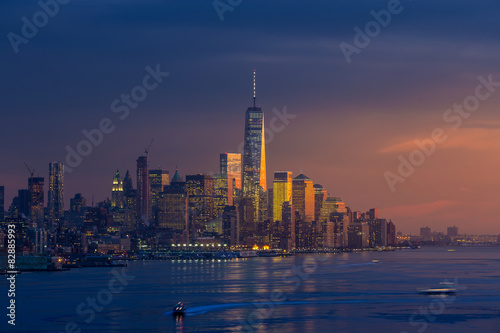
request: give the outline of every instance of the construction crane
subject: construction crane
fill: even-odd
[[[148,157],[149,151],[152,144],[155,138],[153,138],[150,143],[149,145],[145,150],[146,157]]]
[[[33,178],[35,170],[36,169],[31,169],[27,164],[25,161],[24,164],[29,172],[30,173],[30,177]]]

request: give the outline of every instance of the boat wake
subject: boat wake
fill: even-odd
[[[257,303],[228,303],[224,304],[208,305],[203,306],[199,306],[189,307],[186,312],[186,316],[192,316],[206,313],[206,312],[223,309],[229,309],[243,307],[250,307],[255,305]],[[287,305],[304,304],[308,304],[313,302],[303,301],[291,301],[287,302],[280,302],[280,304]],[[163,314],[166,315],[172,315],[174,311],[168,311]]]

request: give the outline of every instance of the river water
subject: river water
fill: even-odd
[[[8,325],[5,313],[0,326],[1,331],[40,332],[392,332],[402,333],[488,332],[500,333],[500,247],[427,247],[417,250],[406,250],[390,252],[369,252],[329,255],[239,259],[228,261],[147,261],[130,262],[128,268],[84,268],[61,272],[23,273],[16,278],[16,327]],[[459,292],[456,296],[434,297],[418,294],[417,289],[437,287],[443,281],[454,282]],[[174,318],[170,310],[179,300],[189,307],[184,318]],[[2,275],[0,285],[4,309],[8,304],[6,279]]]

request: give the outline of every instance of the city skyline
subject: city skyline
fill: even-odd
[[[245,133],[243,142],[238,147],[239,149],[244,148],[242,152],[227,152],[219,154],[219,169],[215,168],[213,170],[219,170],[219,174],[223,177],[223,166],[229,171],[228,160],[229,156],[240,156],[239,164],[241,162],[240,179],[234,178],[234,185],[241,181],[242,192],[242,196],[245,197],[245,193],[244,184],[245,174],[250,174],[249,179],[253,179],[256,186],[260,182],[265,181],[264,188],[271,190],[270,194],[276,199],[276,192],[274,191],[276,184],[280,185],[280,181],[276,182],[276,174],[288,174],[290,183],[286,190],[289,191],[290,199],[279,199],[280,207],[287,201],[291,201],[292,189],[292,177],[294,181],[301,179],[301,181],[308,180],[311,184],[311,195],[313,196],[314,190],[312,186],[313,181],[303,174],[293,178],[294,172],[290,171],[285,172],[281,171],[272,171],[275,176],[271,183],[274,186],[268,187],[266,176],[267,170],[265,160],[265,148],[262,148],[262,157],[257,153],[260,156],[256,159],[259,166],[255,176],[252,165],[252,171],[246,173],[244,166],[245,146],[244,142],[252,139],[247,139],[247,135],[249,120],[254,116],[255,112],[259,113],[262,120],[257,119],[259,123],[258,128],[262,127],[262,131],[253,125],[258,132],[257,134],[262,137],[262,141],[264,141],[264,123],[265,113],[261,108],[256,106],[256,72],[254,68],[253,73],[253,94],[252,101],[253,105],[249,107],[246,112],[245,127]],[[145,206],[146,208],[137,209],[142,212],[142,220],[151,219],[151,205],[153,201],[156,193],[162,190],[150,191],[152,177],[157,173],[161,174],[165,173],[167,181],[168,179],[169,170],[164,169],[160,165],[156,168],[151,168],[149,162],[149,150],[155,138],[153,138],[148,147],[144,150],[146,155],[137,157],[135,185],[138,195],[136,200],[138,207]],[[55,190],[51,190],[52,187],[62,187],[61,178],[66,177],[72,173],[64,173],[64,163],[60,161],[49,163],[49,185],[45,192],[47,195],[47,205],[49,222],[54,219],[54,215],[52,206],[59,206],[57,215],[62,217],[62,212],[64,205],[64,193],[62,188]],[[119,173],[119,167],[111,184],[109,193],[98,199],[94,199],[95,193],[92,191],[92,203],[110,199],[112,203],[116,200],[113,197],[114,191]],[[195,178],[199,175],[211,177],[219,175],[218,174],[210,170],[208,173],[201,172],[185,173],[183,177],[188,177]],[[42,190],[43,188],[44,177],[33,177],[35,170],[26,165],[31,177],[28,180],[28,189],[30,188],[32,180],[42,182]],[[274,208],[275,211],[270,215],[281,220],[281,208]],[[417,231],[422,229],[422,225],[415,225],[410,229],[409,233],[419,234]],[[333,194],[325,189],[331,200],[337,200],[341,194]],[[252,160],[256,158],[250,154],[255,154],[253,150],[248,149],[248,155],[247,160]],[[4,205],[7,209],[11,204],[7,201],[8,197],[4,195]],[[353,207],[349,207],[356,211],[362,211],[368,209]],[[66,196],[67,206],[73,196]],[[17,189],[19,197],[21,191],[25,191],[23,187]],[[447,225],[444,227],[438,227],[437,230],[451,228]],[[432,226],[434,231],[436,228],[434,223],[424,223]],[[178,163],[176,163],[175,173],[178,174]],[[467,230],[467,226],[460,226],[461,230]],[[250,141],[248,141],[249,147],[255,144]],[[75,195],[83,193],[77,190],[74,193]],[[250,188],[251,193],[257,190],[255,188]],[[38,212],[35,218],[41,219]],[[88,194],[83,194],[83,197],[88,198]],[[318,182],[314,182],[315,185],[320,186]],[[209,178],[211,182],[216,179]],[[255,122],[255,120],[250,120],[250,123]],[[299,210],[296,206],[295,208],[299,213]],[[310,221],[311,216],[306,219]],[[17,195],[13,194],[12,199]],[[393,216],[386,216],[391,219]],[[54,167],[56,171],[51,171]],[[127,168],[127,173],[131,172]],[[51,200],[51,196],[56,198]],[[39,192],[39,189],[33,192]],[[42,199],[42,208],[43,206],[43,197]],[[482,232],[486,234],[490,232]],[[235,176],[234,171],[232,176]],[[374,207],[374,204],[369,207]],[[261,163],[262,158],[264,161]],[[57,193],[57,195],[51,193]]]
[[[498,112],[500,93],[494,92],[456,130],[443,120],[443,113],[475,92],[479,76],[500,82],[494,26],[500,9],[496,1],[483,1],[482,5],[462,3],[453,7],[453,14],[443,20],[441,14],[450,8],[445,2],[403,4],[404,10],[347,64],[339,43],[352,43],[357,28],[374,19],[370,12],[385,9],[386,2],[361,1],[353,4],[320,3],[313,7],[292,4],[242,3],[220,21],[210,2],[196,10],[186,4],[144,4],[139,12],[135,6],[124,7],[112,28],[106,25],[107,19],[90,4],[82,5],[77,14],[71,5],[62,7],[58,15],[15,54],[7,38],[1,46],[6,60],[0,65],[10,83],[4,92],[8,123],[15,125],[4,129],[2,138],[16,143],[5,147],[6,158],[0,166],[0,173],[7,206],[20,188],[27,188],[24,160],[45,180],[45,191],[49,185],[48,162],[55,160],[65,161],[67,145],[73,147],[84,138],[82,131],[97,128],[102,118],[114,119],[115,132],[104,135],[103,139],[71,174],[65,174],[65,207],[74,194],[80,192],[90,200],[93,192],[97,202],[109,197],[109,178],[118,169],[135,174],[135,160],[155,136],[148,164],[173,172],[177,164],[182,174],[217,173],[217,155],[223,152],[235,152],[242,141],[241,123],[250,100],[251,70],[257,69],[259,77],[259,103],[266,115],[266,125],[276,118],[275,128],[266,147],[268,174],[276,170],[290,170],[294,175],[305,174],[356,209],[365,210],[376,207],[396,221],[400,230],[417,233],[420,226],[428,224],[440,230],[456,224],[465,232],[499,233],[496,190],[500,181],[496,175],[500,137]],[[425,142],[437,126],[445,129],[448,140],[438,145],[434,153],[392,192],[383,175],[387,171],[397,174],[400,154],[406,159],[417,146],[413,141]],[[123,122],[110,109],[111,103],[123,93],[129,93],[156,64],[167,76]],[[2,19],[7,30],[19,33],[23,16],[31,16],[39,7],[8,1]],[[93,18],[99,24],[87,27],[85,18]],[[130,22],[137,22],[136,29],[129,29]],[[98,56],[88,50],[101,49]]]

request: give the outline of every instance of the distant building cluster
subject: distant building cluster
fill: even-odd
[[[396,227],[393,222],[379,217],[377,207],[366,212],[354,211],[339,197],[331,196],[326,189],[303,174],[295,176],[289,171],[277,171],[273,173],[272,187],[268,188],[266,166],[264,112],[257,105],[254,92],[253,105],[246,110],[243,153],[221,153],[219,159],[219,173],[213,175],[203,174],[181,175],[177,169],[171,178],[168,170],[150,169],[147,148],[144,155],[138,157],[135,178],[135,185],[129,170],[123,177],[119,170],[110,178],[110,199],[95,204],[91,203],[79,193],[70,199],[70,209],[64,209],[64,164],[60,162],[49,163],[48,199],[45,205],[44,191],[45,181],[44,177],[34,177],[32,170],[27,189],[20,190],[8,210],[4,212],[4,188],[0,187],[0,220],[3,226],[16,223],[24,251],[38,253],[68,254],[95,252],[105,253],[172,248],[181,244],[220,244],[235,248],[262,248],[292,250],[351,248],[360,249],[371,247],[397,246]]]
[[[435,245],[440,246],[445,245],[468,246],[493,245],[500,244],[500,235],[478,235],[474,234],[470,235],[466,234],[459,234],[459,228],[454,226],[447,227],[447,232],[432,231],[430,227],[426,226],[427,227],[421,227],[418,235],[404,235],[401,233],[396,234],[397,242],[403,246],[430,245]]]

